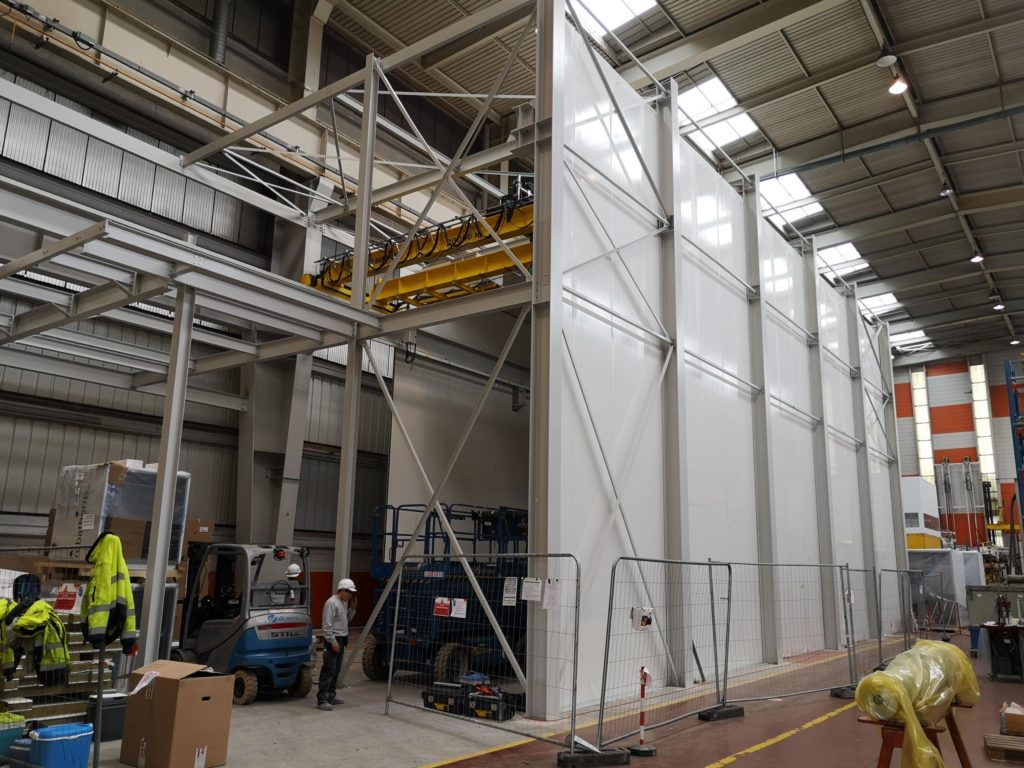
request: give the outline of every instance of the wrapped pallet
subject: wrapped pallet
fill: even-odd
[[[866,715],[876,720],[903,724],[905,728],[902,756],[902,768],[946,768],[941,756],[927,737],[922,726],[932,726],[942,721],[955,701],[969,706],[978,702],[980,693],[976,677],[967,656],[957,647],[949,643],[920,640],[913,648],[895,657],[884,671],[872,673],[861,680],[856,689],[856,704]]]

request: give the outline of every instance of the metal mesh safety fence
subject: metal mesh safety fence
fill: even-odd
[[[660,727],[723,705],[729,664],[729,617],[731,606],[731,568],[727,564],[620,558],[612,568],[598,732],[599,745],[604,747],[639,733],[641,707],[644,707],[647,729]],[[646,700],[641,703],[641,668],[647,670]]]
[[[732,589],[727,702],[738,702],[792,696],[844,687],[854,682],[853,656],[850,644],[854,623],[848,598],[850,594],[847,568],[836,565],[732,563]]]
[[[466,555],[409,556],[363,651],[363,666],[369,677],[388,677],[387,706],[398,704],[465,719],[553,743],[571,742],[576,730],[576,682],[579,648],[580,565],[572,555],[488,554]]]

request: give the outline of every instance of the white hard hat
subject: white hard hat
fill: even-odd
[[[342,590],[354,593],[356,593],[357,589],[354,581],[348,578],[345,578],[340,580],[337,587],[338,591],[342,591]]]
[[[294,564],[289,565],[287,571],[287,576],[290,578],[297,578],[301,573],[301,568],[298,564],[292,563]]]

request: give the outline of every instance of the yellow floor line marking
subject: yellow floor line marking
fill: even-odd
[[[418,766],[418,768],[440,768],[466,760],[490,754],[530,743],[535,740],[531,738],[524,738],[522,739],[457,757]]]
[[[720,768],[734,763],[744,756],[752,754],[786,740],[799,733],[821,724],[836,716],[856,707],[856,703],[850,703],[834,710],[788,731],[779,734],[767,740],[710,764],[704,768]]]

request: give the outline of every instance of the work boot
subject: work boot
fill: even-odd
[[[340,705],[344,704],[344,700],[339,698],[335,697],[328,700],[328,703],[333,706],[334,705]]]
[[[318,704],[317,708],[322,711],[333,711],[333,706],[328,702],[322,702]]]

